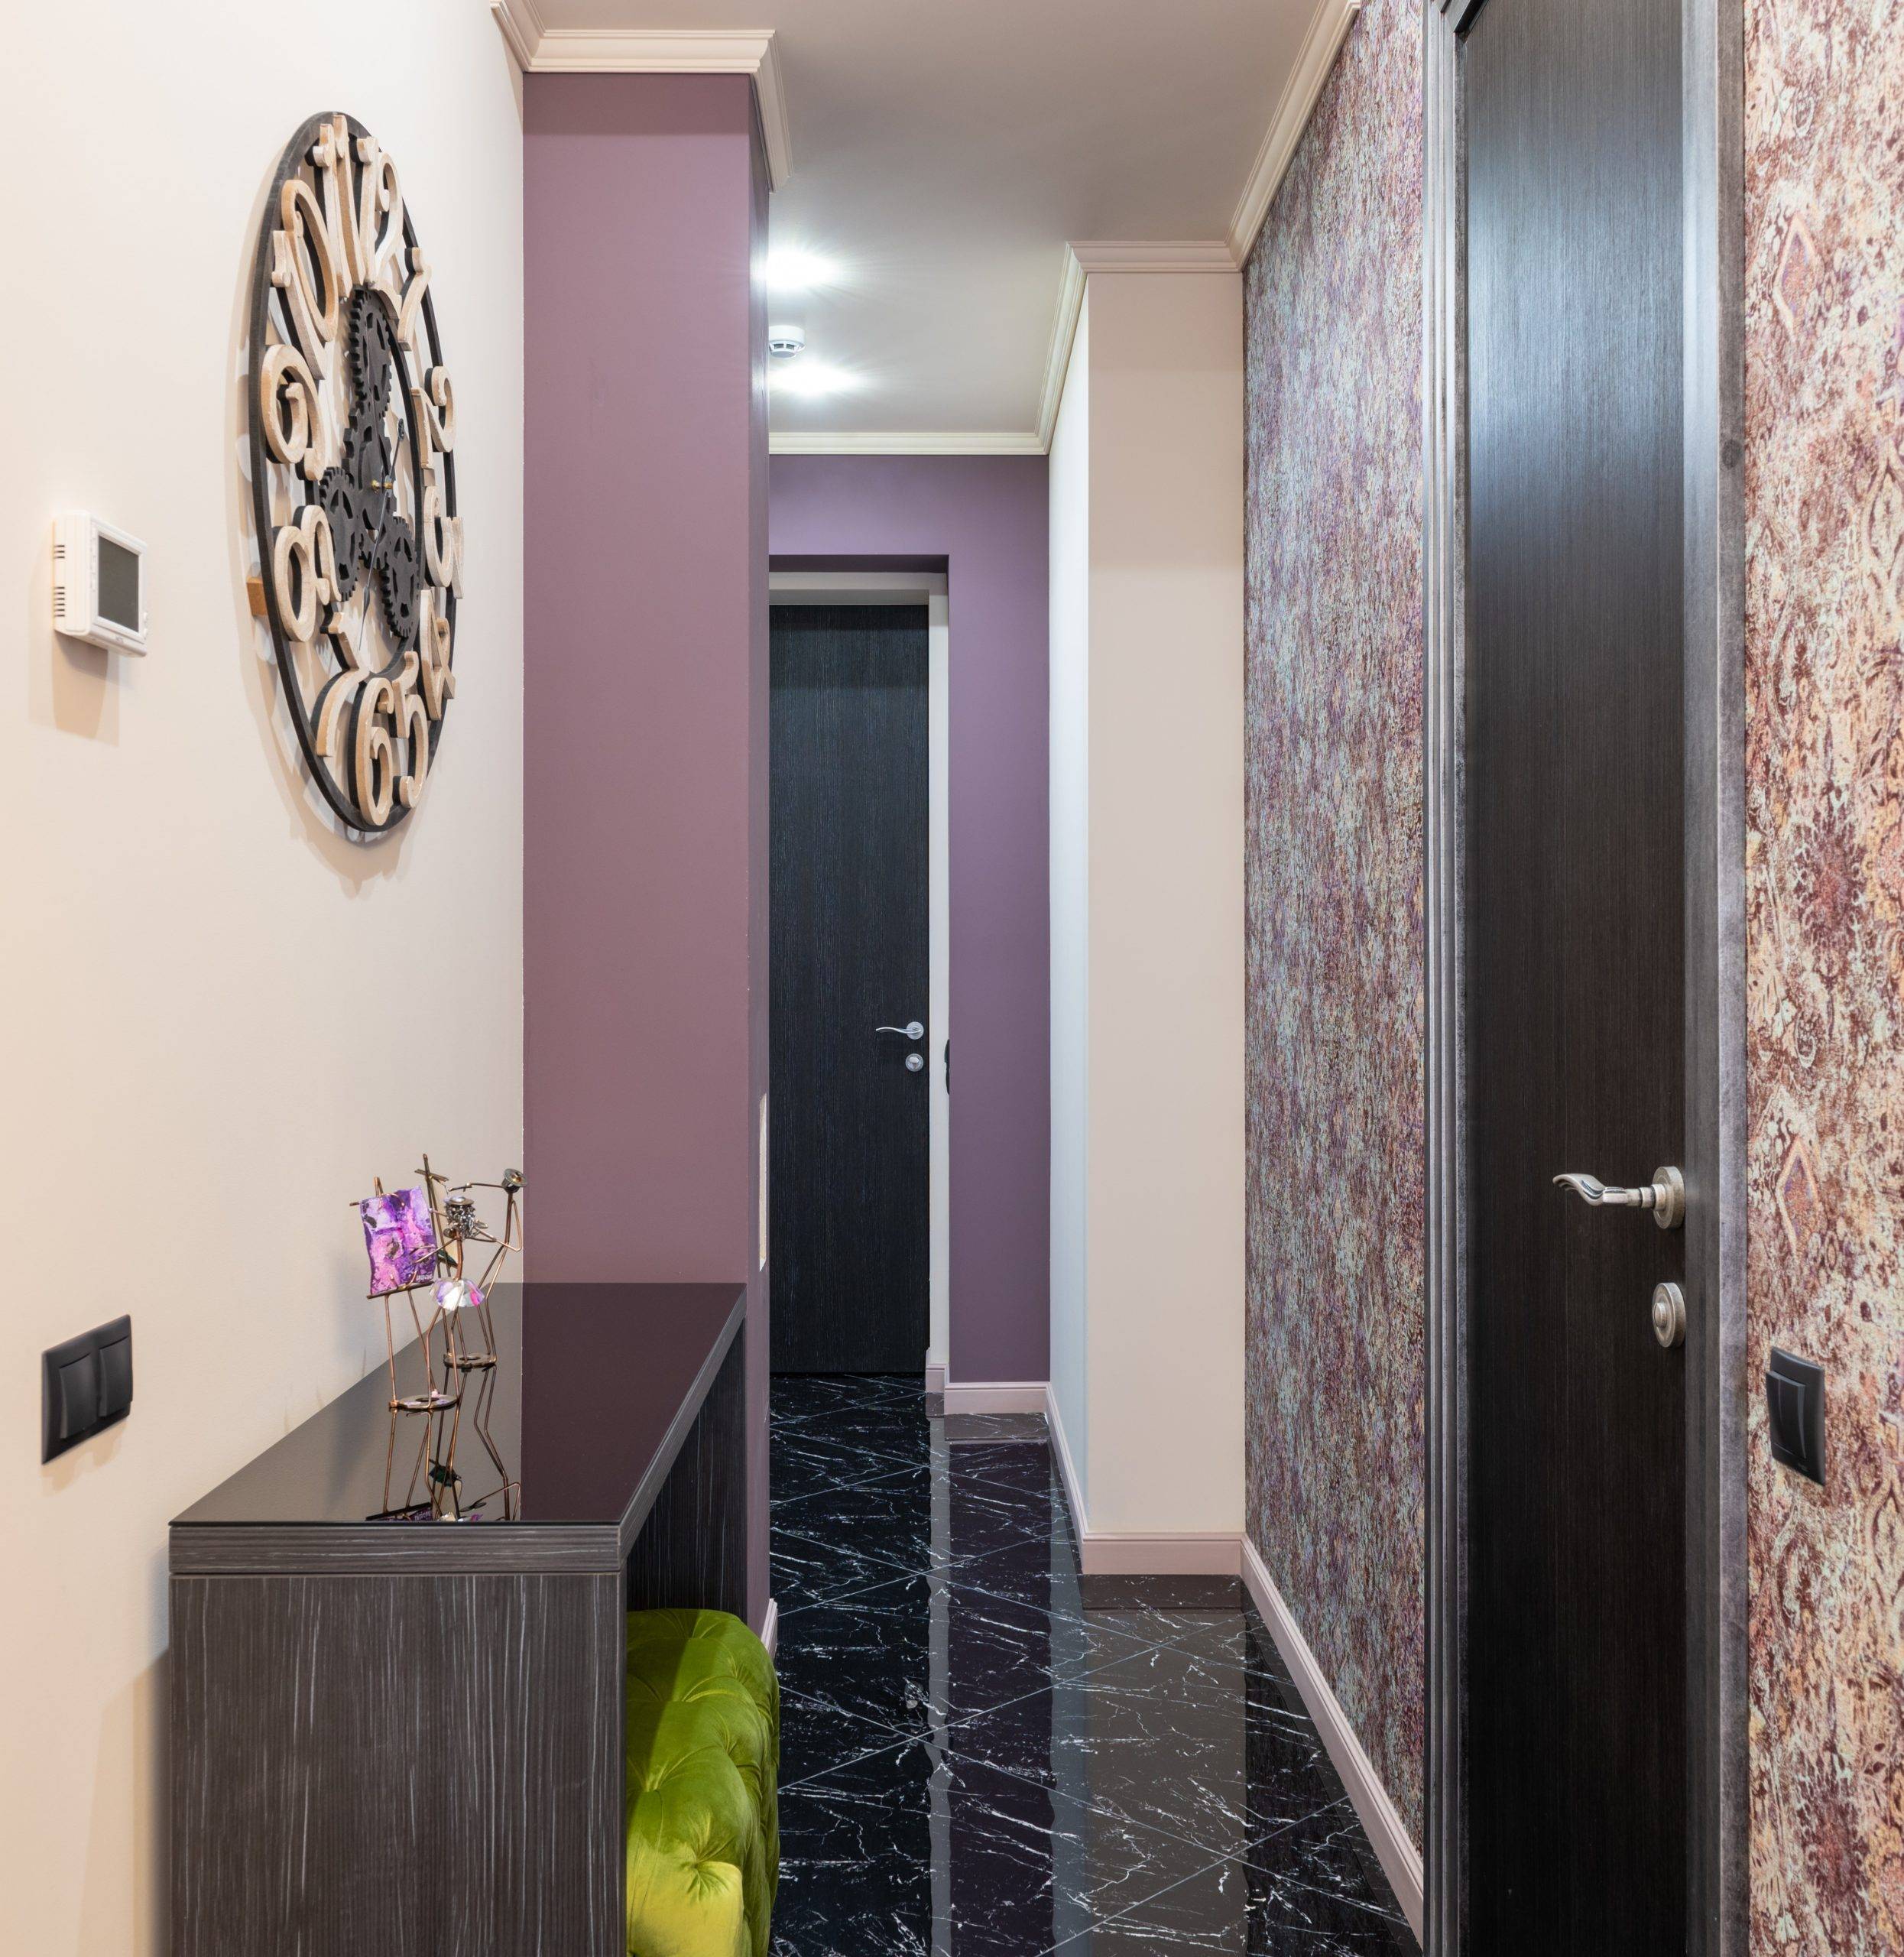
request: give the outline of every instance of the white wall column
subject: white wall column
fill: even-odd
[[[1194,248],[1160,248],[1146,270],[1096,270],[1081,247],[1085,292],[1052,451],[1053,1405],[1082,1514],[1086,1571],[1233,1569],[1243,1517],[1244,426],[1241,279]]]

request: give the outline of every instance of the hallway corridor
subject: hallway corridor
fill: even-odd
[[[774,1957],[1025,1957],[1085,1952],[1409,1953],[1415,1947],[1321,1744],[1255,1612],[1084,1609],[1072,1529],[1040,1417],[938,1416],[910,1380],[779,1377],[773,1397],[774,1566],[783,1705],[780,1885],[775,1915]]]

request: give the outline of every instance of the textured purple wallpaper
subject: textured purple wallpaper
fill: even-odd
[[[1416,1840],[1422,1822],[1423,1053],[1421,821],[1421,18],[1418,0],[1370,0],[1348,41],[1247,268],[1248,1118],[1247,1522],[1254,1540]]]
[[[1789,0],[1747,8],[1747,801],[1750,1381],[1756,1384],[1773,1343],[1822,1363],[1828,1371],[1827,1485],[1820,1489],[1776,1466],[1766,1450],[1762,1393],[1752,1392],[1749,1456],[1752,1945],[1755,1953],[1866,1957],[1904,1950],[1904,5]]]

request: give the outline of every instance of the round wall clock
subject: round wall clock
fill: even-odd
[[[362,125],[342,112],[311,118],[285,149],[267,203],[253,276],[250,332],[249,461],[260,564],[253,605],[268,619],[284,692],[304,757],[327,803],[349,830],[370,839],[397,827],[417,804],[455,686],[452,660],[461,574],[461,537],[456,495],[454,397],[442,356],[425,261],[390,156]]]

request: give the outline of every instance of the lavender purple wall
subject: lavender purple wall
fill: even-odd
[[[751,274],[765,232],[765,193],[749,81],[741,76],[525,76],[525,1119],[530,1267],[540,1278],[729,1280],[749,1284],[750,1462],[757,1524],[751,1602],[757,1621],[766,1598],[765,1293],[757,1275],[755,1112],[765,1084],[766,468],[763,305]]]
[[[774,559],[825,559],[830,566],[944,562],[949,574],[950,989],[955,1058],[949,1134],[951,1206],[949,1374],[955,1381],[1043,1381],[1048,1374],[1049,1160],[1048,641],[1046,471],[1043,457],[776,457],[771,464],[770,538]]]

